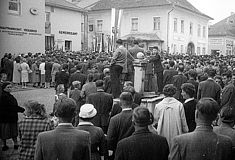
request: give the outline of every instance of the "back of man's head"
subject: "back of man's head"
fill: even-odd
[[[217,116],[220,109],[220,108],[218,104],[213,98],[206,97],[201,99],[200,99],[196,106],[196,109],[198,113],[198,117],[197,118],[202,121],[211,122],[215,120]]]
[[[184,72],[184,65],[183,64],[179,64],[178,69],[179,72]]]
[[[58,101],[57,108],[55,114],[56,116],[60,118],[65,122],[66,122],[70,123],[72,119],[74,116],[75,112],[76,104],[74,100],[69,98],[63,98],[65,99],[61,99],[59,103]]]
[[[131,107],[131,106],[133,102],[133,97],[131,93],[129,92],[122,92],[120,96],[120,100],[122,108],[124,108]]]
[[[96,83],[96,87],[99,88],[103,87],[104,82],[102,81],[104,80],[98,80],[94,83]]]
[[[124,92],[130,92],[132,95],[133,97],[135,93],[135,91],[134,87],[130,86],[125,86],[123,89]]]
[[[215,69],[209,68],[211,69],[208,69],[207,73],[208,77],[213,77],[211,78],[215,77],[216,73]]]
[[[174,67],[175,63],[174,61],[170,60],[169,62],[169,66],[172,67]]]
[[[94,78],[94,75],[90,73],[89,75],[88,73],[88,78],[87,76],[88,82],[92,82]]]
[[[139,42],[136,40],[134,40],[133,44],[138,45],[139,45]]]

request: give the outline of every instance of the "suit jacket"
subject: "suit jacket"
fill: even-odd
[[[119,141],[115,155],[115,160],[168,160],[169,148],[167,143],[166,138],[163,137],[156,134],[151,133],[148,129],[142,129],[144,130],[135,131],[130,137],[122,139],[123,140]]]
[[[166,70],[165,70],[163,74],[163,84],[164,86],[168,84],[172,84],[173,82],[173,76],[177,75],[178,73],[175,69],[171,68]]]
[[[136,59],[137,59],[137,53],[142,52],[144,55],[144,49],[141,48],[137,45],[136,44],[133,48],[129,49],[130,54]]]
[[[59,72],[61,65],[57,63],[53,63],[52,68],[51,74],[54,75],[58,72]]]
[[[177,88],[176,93],[174,96],[175,98],[181,101],[183,99],[181,93],[181,88],[182,84],[187,82],[187,77],[186,76],[182,74],[177,74],[179,75],[175,75],[173,78],[173,85]]]
[[[192,100],[188,102],[183,104],[185,112],[186,121],[189,129],[189,132],[195,131],[194,130],[196,127],[195,117],[195,113],[197,101],[196,100]]]
[[[56,159],[63,160],[90,160],[91,152],[91,142],[89,133],[85,131],[81,131],[69,125],[61,125],[63,126],[58,126],[58,127],[51,131],[43,132],[38,135],[38,138],[36,144],[35,156],[35,160],[58,160]]]
[[[220,126],[215,126],[213,129],[215,133],[227,136],[231,138],[232,140],[232,144],[234,149],[235,147],[235,129],[234,129],[226,124],[222,123]]]
[[[213,128],[210,126],[198,126],[195,130],[194,132],[189,133],[178,136],[173,139],[173,142],[169,158],[171,160],[230,160],[233,158],[231,157],[232,151],[232,143],[230,138],[225,136],[219,135],[213,132]]]
[[[234,83],[231,83],[227,85],[223,88],[222,93],[221,103],[221,107],[231,107],[235,109],[235,88],[233,84]]]
[[[55,77],[55,81],[56,85],[55,83],[55,87],[56,89],[59,84],[64,84],[65,91],[67,91],[69,82],[69,74],[62,70],[62,71],[56,73]]]
[[[161,62],[161,58],[159,54],[158,54],[153,57],[151,57],[149,62],[152,62],[154,67],[154,73],[164,72],[163,71],[164,69]]]
[[[104,126],[108,126],[108,124],[109,114],[112,108],[113,103],[113,99],[111,94],[106,93],[102,90],[98,90],[97,93],[93,93],[88,96],[87,99],[87,103],[93,104],[97,111],[97,113],[95,117],[93,118],[92,122],[94,125],[99,127]]]
[[[199,100],[204,97],[210,97],[212,98],[220,104],[220,99],[221,87],[212,79],[208,79],[205,81],[200,82],[198,88],[197,99]]]
[[[107,139],[108,149],[111,150],[115,151],[117,144],[121,139],[128,137],[134,132],[134,127],[132,123],[132,115],[133,111],[131,110],[125,110],[127,111],[123,111],[120,113],[111,118],[110,123],[108,129],[107,135]]]
[[[190,83],[194,85],[196,93],[195,94],[194,98],[197,98],[197,94],[199,82],[198,82],[193,79],[190,79],[186,82],[189,83]]]
[[[82,72],[77,72],[73,73],[70,77],[69,82],[69,86],[72,86],[72,82],[75,81],[80,81],[81,83],[81,87],[86,83],[87,77],[86,75],[81,73]]]

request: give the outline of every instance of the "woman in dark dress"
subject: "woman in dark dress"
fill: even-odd
[[[18,106],[17,100],[16,100],[14,96],[10,94],[11,90],[12,90],[12,86],[10,82],[3,82],[1,87],[2,89],[1,101],[0,114],[0,137],[3,141],[3,146],[2,150],[5,151],[9,149],[7,145],[6,144],[6,140],[12,138],[14,142],[14,149],[18,149],[17,139],[18,133],[17,123],[18,121],[18,112],[24,112],[24,108]]]
[[[83,104],[85,105],[81,106],[79,116],[79,123],[77,127],[80,130],[88,131],[90,133],[91,139],[91,160],[100,160],[105,158],[106,160],[107,154],[105,137],[103,130],[99,127],[94,126],[91,122],[91,121],[95,116],[98,113],[92,104]]]

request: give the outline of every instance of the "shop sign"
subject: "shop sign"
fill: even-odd
[[[59,34],[74,35],[77,35],[79,33],[75,32],[65,31],[59,31]]]
[[[9,35],[18,36],[31,35],[40,36],[43,34],[38,33],[38,30],[34,29],[24,28],[14,27],[4,26],[0,26],[0,33],[7,33]]]

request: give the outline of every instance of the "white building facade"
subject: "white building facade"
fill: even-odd
[[[43,53],[45,49],[44,35],[45,31],[45,25],[44,21],[45,11],[45,0],[30,1],[28,0],[2,0],[0,3],[0,57],[2,57],[4,53],[11,53],[17,55],[23,53],[27,53],[29,52],[36,53],[40,52]]]
[[[59,0],[54,2],[53,3],[49,1],[46,3],[45,12],[45,46],[46,50],[50,50],[55,49],[53,50],[73,51],[80,51],[81,49],[81,26],[83,10],[78,8],[76,8],[76,6],[71,3]],[[65,3],[61,4],[60,5],[60,1]]]
[[[178,4],[167,3],[165,4],[148,5],[148,0],[146,3],[139,7],[134,6],[130,6],[126,7],[123,4],[123,9],[119,6],[123,11],[120,22],[120,26],[118,32],[118,37],[123,39],[127,39],[131,37],[134,37],[141,40],[143,47],[147,50],[154,46],[158,46],[162,50],[168,51],[175,54],[184,53],[201,55],[202,54],[207,54],[208,50],[208,23],[211,18],[203,14],[197,10],[190,4],[191,10]],[[115,5],[107,4],[109,8],[102,7],[102,1],[107,2],[104,0],[102,0],[94,6],[89,13],[89,19],[88,21],[90,26],[93,25],[93,31],[90,30],[89,35],[89,45],[91,45],[95,36],[102,33],[107,37],[110,35],[112,29],[111,24],[111,11],[110,7],[115,7]]]

